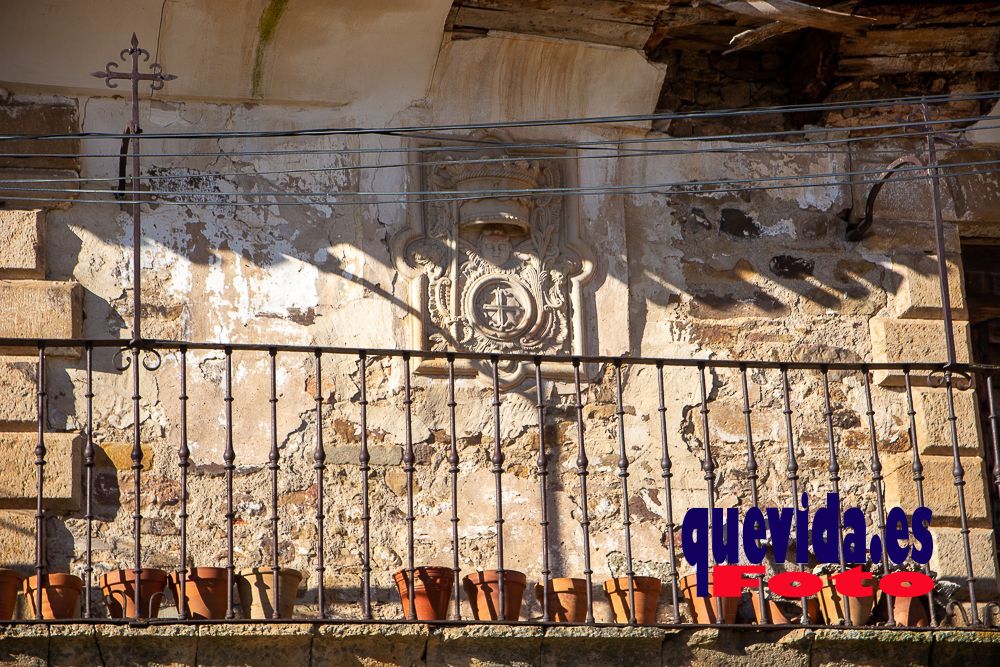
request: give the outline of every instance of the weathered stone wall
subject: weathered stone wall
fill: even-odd
[[[310,623],[137,627],[117,625],[14,626],[0,629],[0,665],[147,665],[272,665],[278,662],[301,665],[366,665],[384,667],[432,667],[481,665],[554,666],[666,665],[753,666],[765,664],[819,667],[846,665],[883,665],[889,662],[910,665],[949,665],[992,661],[1000,647],[998,633],[942,630],[930,632],[834,629],[823,630],[749,631],[712,629],[666,630],[647,628],[483,626],[432,628],[422,625],[314,625]]]
[[[809,188],[572,198],[582,236],[595,252],[594,274],[584,288],[586,353],[808,361],[943,360],[925,185],[905,182],[886,187],[874,232],[861,244],[845,243],[843,211],[857,205],[865,189],[829,184]],[[407,153],[356,153],[357,148],[409,148],[400,137],[146,141],[143,148],[181,156],[147,158],[147,173],[185,205],[155,203],[143,208],[144,335],[193,341],[320,344],[380,348],[420,348],[404,321],[410,294],[396,268],[391,239],[409,226],[416,208],[394,203],[364,204],[337,192],[415,190],[415,170],[390,166],[408,160]],[[664,72],[632,53],[548,40],[495,36],[444,47],[426,100],[399,108],[393,123],[595,114],[602,95],[640,100]],[[19,278],[2,304],[26,304],[0,323],[16,335],[126,337],[131,316],[130,215],[116,204],[76,204],[50,210],[45,219],[45,283]],[[358,360],[325,356],[321,394],[326,463],[326,581],[336,615],[358,616],[361,536]],[[307,574],[300,608],[315,612],[315,380],[312,354],[278,356],[279,496],[282,564]],[[403,383],[400,361],[373,356],[367,378],[371,451],[372,561],[377,617],[398,617],[391,576],[406,560]],[[583,187],[838,172],[881,163],[879,154],[858,154],[818,143],[803,151],[634,156],[569,161],[574,181]],[[116,371],[109,351],[95,351],[95,574],[129,564],[132,540],[131,411],[129,374]],[[165,354],[160,370],[142,375],[144,565],[173,569],[179,561],[179,355]],[[223,354],[192,351],[187,356],[191,451],[189,554],[197,566],[225,562]],[[236,566],[270,563],[268,357],[235,351]],[[665,532],[656,368],[625,365],[623,406],[636,572],[666,577],[667,547],[678,540]],[[614,369],[586,367],[584,393],[595,582],[622,573],[624,560]],[[414,375],[413,434],[416,458],[416,556],[418,563],[451,565],[447,391],[442,378]],[[463,571],[495,565],[491,394],[480,376],[458,385],[460,554]],[[502,407],[506,564],[539,579],[541,554],[536,464],[538,443],[533,386],[526,382],[505,395]],[[154,100],[141,105],[145,132],[364,125],[387,115],[380,99],[345,109]],[[547,376],[553,574],[580,577],[582,566],[573,385],[562,376]],[[918,389],[917,443],[924,458],[942,576],[964,577],[941,389]],[[666,369],[666,416],[673,464],[674,516],[706,503],[698,375],[693,368]],[[710,441],[717,462],[717,505],[746,507],[750,497],[738,372],[708,370]],[[875,526],[867,408],[860,375],[830,375],[844,502],[861,506]],[[782,386],[777,371],[750,373],[751,410],[763,505],[791,503]],[[912,508],[911,440],[900,378],[880,375],[874,391],[875,437],[885,467],[887,502]],[[829,489],[828,450],[820,376],[792,371],[792,433],[802,489],[817,499]],[[996,564],[974,401],[966,392],[958,396],[976,562],[983,594],[996,595]],[[946,201],[956,315],[963,316],[958,238],[967,224],[994,233],[997,183],[990,179],[948,183]],[[82,364],[74,358],[49,362],[49,430],[80,434],[86,417]],[[75,507],[53,504],[47,527],[50,566],[81,572],[86,523]],[[10,102],[77,109],[80,130],[118,132],[128,113],[120,99],[40,96],[21,93]],[[523,128],[509,139],[559,141],[656,136],[634,125],[602,128]],[[223,192],[331,193],[335,205],[293,206],[266,195],[242,200],[254,205],[216,205]],[[32,517],[4,512],[20,539],[8,542],[5,562],[29,569],[33,562]],[[530,76],[532,95],[480,80],[476,95],[454,73],[487,68],[498,57],[503,63],[501,82]],[[116,177],[117,160],[85,157],[78,167],[86,178]],[[586,82],[586,95],[542,97],[547,79]],[[330,153],[288,156],[216,155],[222,151],[324,149]],[[29,427],[34,396],[18,389],[10,408]],[[591,77],[594,58],[605,61],[612,52],[617,76]],[[13,490],[9,509],[31,507],[31,485]],[[80,498],[78,458],[69,464],[67,497]],[[83,153],[115,153],[110,141],[81,140]],[[32,473],[28,434],[18,434],[24,454],[16,469]],[[963,360],[969,353],[962,322],[956,328]],[[670,148],[721,148],[691,141]],[[32,164],[39,174],[68,165]],[[12,268],[38,272],[38,259]]]

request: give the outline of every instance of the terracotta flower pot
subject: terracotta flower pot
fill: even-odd
[[[697,624],[712,624],[716,622],[718,617],[718,605],[715,598],[712,594],[714,589],[712,575],[708,576],[709,597],[701,597],[697,595],[696,576],[694,572],[681,578],[679,585],[681,592],[685,599]],[[733,597],[717,598],[721,604],[723,621],[728,624],[735,623],[740,598]]]
[[[79,577],[63,573],[51,573],[42,575],[42,594],[41,615],[43,619],[52,620],[75,618],[78,614],[79,604],[83,583]],[[37,614],[36,599],[36,591],[38,587],[38,576],[33,576],[23,581],[23,590],[27,604],[27,610],[29,618],[35,618]]]
[[[6,569],[0,569],[0,620],[11,620],[16,606],[18,592],[21,590],[23,579],[22,575],[14,570]]]
[[[585,579],[571,578],[553,578],[549,580],[548,593],[548,608],[550,620],[557,622],[580,623],[585,622],[588,608],[587,599],[587,583]],[[536,598],[541,603],[543,599],[543,585],[539,583],[535,587]]]
[[[873,596],[859,597],[845,597],[835,590],[832,574],[820,575],[824,585],[817,595],[823,616],[827,624],[836,625],[847,622],[847,612],[849,609],[851,624],[856,625],[864,625],[868,624],[872,615],[875,600]]]
[[[768,598],[766,602],[770,616],[770,624],[796,624],[800,622],[801,609],[798,600],[794,603],[782,603]],[[820,624],[820,608],[818,600],[814,597],[809,597],[807,601],[807,612],[810,624]],[[760,624],[765,623],[761,610],[759,596],[757,590],[750,590],[756,623]]]
[[[893,597],[893,619],[897,625],[909,627],[925,627],[929,624],[928,601],[926,595],[917,597]],[[883,609],[887,604],[887,597],[879,600],[879,604]]]
[[[134,601],[135,591],[135,577],[133,569],[122,569],[110,572],[100,577],[99,582],[109,614],[112,618],[133,618],[137,617]],[[168,573],[160,569],[144,568],[140,571],[140,607],[138,617],[157,618],[168,580]]]
[[[475,620],[491,620],[518,621],[520,614],[520,609],[527,580],[525,574],[514,570],[504,570],[504,618],[500,619],[499,574],[497,570],[484,570],[464,577],[463,584]]]
[[[224,619],[227,611],[227,592],[228,588],[227,573],[226,568],[210,567],[199,567],[188,570],[183,593],[186,602],[188,617],[198,619]],[[181,592],[179,589],[180,583],[179,573],[175,572],[170,574],[170,587],[171,593],[178,602],[178,609]]]
[[[454,572],[451,568],[431,566],[414,568],[414,615],[417,620],[446,620],[454,579]],[[409,593],[409,572],[407,568],[394,573],[394,578],[401,601],[404,618],[410,619]]]
[[[264,619],[271,619],[275,608],[274,596],[273,573],[270,568],[249,568],[238,571],[236,581],[243,618]],[[279,597],[278,610],[281,618],[291,618],[294,614],[294,608],[299,586],[302,580],[302,574],[296,570],[282,567],[279,571]]]
[[[633,582],[635,605],[635,620],[637,624],[655,624],[657,608],[660,594],[661,582],[659,578],[640,576],[633,576]],[[628,623],[630,619],[629,606],[630,600],[629,577],[618,577],[604,582],[603,587],[611,603],[616,623]]]

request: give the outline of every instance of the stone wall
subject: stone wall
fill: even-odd
[[[846,211],[858,207],[865,189],[831,184],[807,188],[568,198],[566,205],[595,262],[580,292],[581,326],[572,332],[580,352],[650,356],[845,362],[943,359],[926,185],[904,182],[886,187],[873,233],[858,245],[843,241]],[[210,155],[148,158],[146,170],[186,205],[154,203],[143,208],[144,335],[192,341],[319,344],[379,348],[423,348],[411,325],[414,282],[401,274],[392,241],[422,221],[422,208],[394,203],[360,204],[348,196],[306,207],[270,200],[251,206],[215,205],[223,192],[284,190],[302,193],[418,190],[419,169],[391,167],[419,153],[352,153],[360,148],[409,150],[419,144],[396,137],[367,135],[275,140],[241,139],[145,142],[146,150]],[[323,387],[316,387],[312,354],[278,355],[281,563],[307,574],[300,609],[315,613],[315,393],[320,393],[327,460],[326,585],[335,615],[358,616],[361,538],[359,369],[355,357],[324,357]],[[664,72],[632,53],[537,38],[494,36],[443,47],[426,100],[399,108],[394,123],[593,114],[602,95],[639,101]],[[111,202],[65,204],[44,214],[22,208],[3,212],[30,236],[11,248],[33,248],[37,256],[18,255],[16,283],[3,281],[6,335],[125,337],[132,317],[129,213]],[[746,508],[750,494],[738,372],[709,369],[709,433],[702,432],[697,370],[673,367],[665,372],[668,435],[673,461],[674,516],[707,503],[702,461],[707,438],[717,464],[717,505]],[[371,449],[372,565],[378,618],[399,617],[390,574],[405,563],[403,370],[398,360],[373,356],[366,376]],[[608,160],[567,153],[569,179],[583,187],[837,172],[880,163],[884,156],[815,143],[807,150],[632,156],[623,151]],[[94,574],[129,565],[132,540],[130,375],[115,370],[109,350],[95,352]],[[174,569],[179,561],[179,355],[171,353],[142,382],[144,565]],[[191,451],[189,552],[196,565],[222,565],[225,559],[223,354],[191,351],[187,356]],[[268,355],[235,351],[236,566],[270,563]],[[666,577],[667,548],[678,541],[665,530],[656,368],[624,365],[624,422],[636,571]],[[46,524],[50,567],[82,571],[86,524],[78,508],[80,439],[86,416],[82,362],[72,358],[50,360],[48,429],[71,435],[53,436],[47,488],[61,490]],[[495,562],[491,392],[481,373],[472,372],[457,384],[461,569],[490,568]],[[614,369],[587,365],[584,390],[593,556],[596,582],[625,569]],[[451,564],[447,392],[440,375],[414,374],[413,435],[416,460],[416,556],[419,563]],[[506,564],[539,579],[541,554],[536,465],[538,442],[533,385],[516,383],[502,403]],[[344,108],[155,99],[141,104],[145,132],[367,125],[386,113],[381,100]],[[549,370],[542,390],[548,406],[553,574],[579,577],[582,567],[573,383]],[[924,457],[942,577],[964,578],[941,389],[918,388],[916,445]],[[875,525],[865,387],[857,373],[830,377],[844,502],[861,506]],[[748,382],[763,505],[791,502],[781,379],[776,371],[753,371]],[[821,377],[798,371],[791,373],[792,436],[802,490],[818,498],[831,487]],[[886,476],[887,503],[912,508],[911,436],[899,377],[881,374],[874,389],[875,433]],[[970,393],[958,394],[977,575],[984,595],[996,595],[996,559],[976,409]],[[995,236],[996,179],[947,182],[946,209],[960,357],[969,358],[961,293],[959,239],[965,228]],[[128,111],[120,99],[18,92],[8,105],[82,110],[72,117],[82,131],[121,131]],[[30,361],[9,361],[15,448],[21,481],[33,472]],[[582,97],[524,95],[482,79],[477,95],[457,83],[457,72],[481,69],[498,57],[504,64],[502,81],[527,77],[544,92],[547,76],[594,86]],[[524,128],[504,138],[520,141],[616,140],[662,135],[635,124],[605,127]],[[33,517],[4,511],[19,540],[5,540],[6,562],[29,570],[34,560]],[[86,157],[78,165],[35,163],[36,174],[63,168],[90,178],[115,178],[117,160]],[[221,151],[288,150],[327,149],[329,154],[282,156],[215,155]],[[32,507],[33,485],[16,481],[4,508]],[[589,77],[595,59],[614,63],[615,76]],[[84,139],[82,151],[112,153],[107,141]],[[692,141],[670,147],[718,150],[724,144]],[[60,436],[76,454],[58,460]],[[29,237],[44,227],[44,244]]]
[[[747,631],[709,629],[687,630],[642,628],[483,626],[433,628],[422,625],[314,625],[300,623],[263,625],[150,626],[90,625],[19,626],[0,628],[0,664],[24,666],[45,665],[231,665],[237,655],[240,664],[255,667],[283,662],[299,665],[350,665],[414,667],[512,665],[520,667],[661,665],[754,666],[765,664],[823,667],[846,665],[949,665],[993,660],[998,650],[998,633],[942,630],[932,632],[840,629]]]

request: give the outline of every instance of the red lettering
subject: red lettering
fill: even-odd
[[[769,579],[767,584],[771,591],[780,596],[788,598],[811,597],[823,588],[823,582],[820,577],[809,572],[788,571],[776,575]]]
[[[879,580],[878,585],[880,590],[889,595],[896,597],[916,597],[928,594],[934,588],[934,580],[929,576],[921,572],[903,571],[898,571],[889,574]]]
[[[763,575],[765,571],[764,565],[716,565],[713,569],[712,595],[719,597],[740,597],[744,589],[758,586],[758,580],[744,576],[746,575]]]

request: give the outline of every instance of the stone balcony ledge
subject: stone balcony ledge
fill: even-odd
[[[690,628],[683,629],[505,625],[431,626],[421,624],[255,623],[154,624],[143,626],[104,622],[91,624],[73,623],[0,625],[0,665],[346,665],[433,666],[512,665],[578,666],[699,664],[704,665],[914,665],[989,664],[1000,652],[1000,632],[963,630],[819,629]]]

